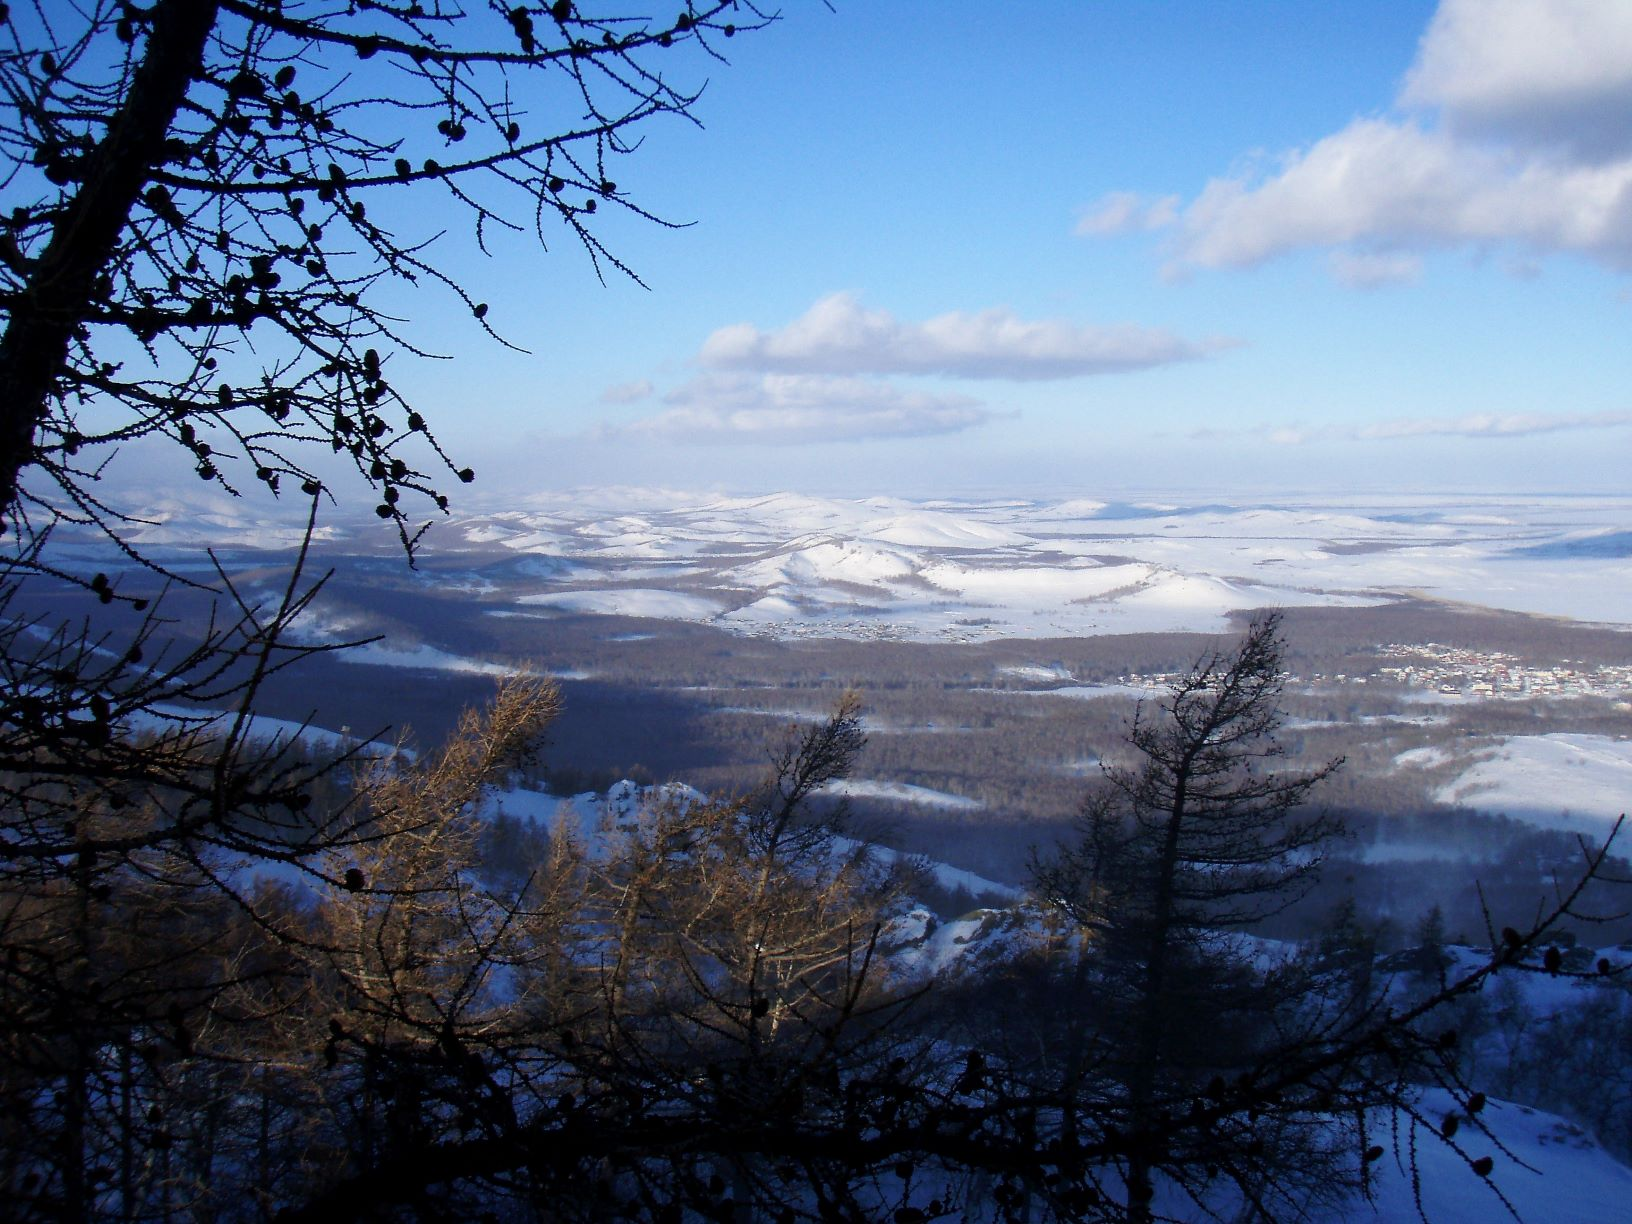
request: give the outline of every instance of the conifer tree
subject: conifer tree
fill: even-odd
[[[1135,763],[1104,767],[1102,783],[1086,804],[1079,843],[1034,866],[1036,886],[1047,902],[1066,913],[1082,933],[1105,1074],[1127,1129],[1136,1137],[1214,1076],[1229,1074],[1259,1058],[1273,1034],[1272,1014],[1299,987],[1289,968],[1265,970],[1237,932],[1294,902],[1314,884],[1325,846],[1340,830],[1334,818],[1303,809],[1311,791],[1342,764],[1334,760],[1311,770],[1279,768],[1283,645],[1278,613],[1256,618],[1235,650],[1203,656],[1151,709],[1142,703],[1126,736]],[[1150,1219],[1155,1173],[1172,1153],[1134,1142],[1126,1166],[1128,1209],[1133,1220]],[[1226,1167],[1246,1188],[1259,1169],[1243,1150]],[[1220,1151],[1213,1159],[1225,1165],[1232,1154]]]

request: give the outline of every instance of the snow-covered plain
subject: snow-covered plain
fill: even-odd
[[[432,548],[443,555],[496,547],[549,561],[511,591],[516,604],[559,610],[700,621],[754,635],[953,641],[1151,631],[1223,631],[1232,612],[1263,606],[1367,606],[1409,597],[1632,626],[1632,499],[1607,497],[1284,499],[1247,504],[1014,500],[913,502],[886,497],[840,500],[789,494],[739,498],[603,489],[596,494],[538,495],[525,507],[458,519],[436,533]]]
[[[1403,1134],[1400,1150],[1388,1153],[1373,1168],[1372,1201],[1354,1199],[1338,1209],[1316,1213],[1312,1218],[1324,1224],[1384,1223],[1425,1219],[1436,1224],[1479,1224],[1512,1218],[1495,1191],[1500,1190],[1516,1211],[1517,1219],[1533,1224],[1598,1224],[1624,1217],[1632,1191],[1632,1170],[1619,1163],[1579,1127],[1559,1116],[1508,1102],[1491,1101],[1481,1118],[1489,1136],[1462,1132],[1461,1143],[1471,1157],[1490,1155],[1497,1161],[1489,1183],[1470,1170],[1466,1160],[1431,1134],[1418,1133],[1415,1178]],[[1442,1117],[1455,1111],[1449,1094],[1437,1089],[1425,1091],[1418,1107],[1429,1117]],[[1389,1119],[1379,1118],[1380,1141],[1389,1144]],[[1414,1180],[1422,1193],[1420,1214],[1413,1190]]]
[[[1534,824],[1572,829],[1590,826],[1603,833],[1621,815],[1632,809],[1632,742],[1599,735],[1561,733],[1548,735],[1507,737],[1478,754],[1473,764],[1434,794],[1439,802],[1500,812]],[[1417,749],[1401,755],[1396,763],[1430,765],[1444,762],[1430,755],[1434,749]]]
[[[1632,625],[1632,496],[1274,496],[1225,504],[1193,493],[1128,500],[1088,497],[912,501],[890,497],[836,499],[789,493],[739,497],[667,490],[603,487],[519,497],[436,524],[421,552],[442,572],[460,561],[498,589],[481,588],[490,611],[569,612],[696,621],[755,635],[953,641],[1151,631],[1223,631],[1233,611],[1263,606],[1364,606],[1413,597],[1613,625]],[[144,510],[140,547],[184,565],[202,538],[243,550],[288,548],[289,523],[249,519],[237,505],[199,505],[170,497]],[[377,524],[329,519],[322,527],[324,547],[370,551],[390,549]]]
[[[957,811],[977,811],[983,805],[974,799],[920,786],[898,782],[867,780],[845,780],[830,784],[824,788],[826,792],[847,797],[864,797]]]

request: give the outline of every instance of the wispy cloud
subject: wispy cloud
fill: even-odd
[[[1420,276],[1422,265],[1421,258],[1413,254],[1338,250],[1332,252],[1329,261],[1333,276],[1348,287],[1367,289],[1415,281]]]
[[[1632,271],[1632,5],[1591,0],[1444,0],[1426,32],[1391,115],[1362,118],[1304,148],[1239,173],[1213,179],[1185,206],[1108,196],[1077,230],[1091,235],[1170,221],[1173,268],[1250,266],[1301,248],[1345,248],[1331,268],[1340,281],[1366,287],[1415,275],[1407,254],[1462,244],[1507,244],[1531,252],[1574,252]]]
[[[651,397],[655,391],[654,384],[648,379],[641,379],[612,386],[605,389],[600,396],[601,402],[611,404],[624,404],[637,402]]]
[[[1277,446],[1297,446],[1322,442],[1385,441],[1428,437],[1485,438],[1511,438],[1571,431],[1632,427],[1632,411],[1565,414],[1521,413],[1474,413],[1448,418],[1402,418],[1360,426],[1305,427],[1301,425],[1257,426],[1233,430],[1213,427],[1192,430],[1189,436],[1194,440],[1257,439]]]
[[[701,444],[740,443],[784,445],[817,442],[843,442],[950,434],[980,425],[1001,416],[968,397],[908,391],[874,379],[795,374],[750,375],[713,373],[702,375],[665,396],[668,410],[619,427],[602,427],[600,435]]]
[[[1177,220],[1180,199],[1175,195],[1152,198],[1129,191],[1116,191],[1107,194],[1083,212],[1075,228],[1077,235],[1097,236],[1163,228]]]
[[[1139,369],[1205,357],[1235,343],[1229,340],[1188,341],[1167,330],[1130,325],[1094,326],[1055,320],[1025,321],[1006,309],[944,314],[919,323],[900,321],[886,311],[864,308],[853,293],[836,293],[818,300],[804,315],[779,330],[767,332],[745,323],[720,328],[706,339],[699,357],[703,364],[718,369],[834,375],[881,374],[937,374],[973,379],[1050,380]]]
[[[1453,418],[1430,418],[1404,419],[1377,423],[1357,429],[1354,436],[1364,439],[1391,439],[1429,436],[1480,437],[1515,437],[1567,431],[1632,426],[1632,412],[1601,412],[1588,414],[1475,413]]]

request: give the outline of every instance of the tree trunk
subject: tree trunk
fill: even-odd
[[[80,186],[57,220],[48,243],[13,300],[0,343],[0,511],[16,504],[20,471],[35,460],[34,438],[67,365],[70,341],[96,300],[98,280],[106,273],[138,198],[163,160],[166,136],[191,82],[202,66],[206,40],[217,19],[218,0],[160,0],[155,4],[144,58],[136,71],[125,103],[109,125],[105,136],[86,158]]]
[[[1136,1139],[1127,1174],[1128,1216],[1131,1224],[1149,1224],[1153,1217],[1153,1155],[1145,1149],[1143,1134],[1149,1127],[1153,1099],[1163,1054],[1168,943],[1171,935],[1174,879],[1178,866],[1180,836],[1186,815],[1190,758],[1188,754],[1176,768],[1172,802],[1167,815],[1161,852],[1155,870],[1149,946],[1140,993],[1140,1024],[1138,1046],[1129,1081],[1131,1120]]]

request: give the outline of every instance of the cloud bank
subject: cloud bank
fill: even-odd
[[[1354,436],[1364,439],[1388,439],[1430,436],[1479,437],[1516,437],[1576,430],[1620,427],[1632,424],[1632,412],[1602,412],[1588,414],[1474,413],[1455,418],[1421,418],[1380,422],[1357,430]]]
[[[784,444],[928,436],[962,431],[1013,413],[999,413],[966,396],[907,389],[889,382],[889,376],[938,376],[974,380],[1043,381],[1142,369],[1204,357],[1237,343],[1229,340],[1187,341],[1166,330],[1128,325],[1102,327],[1053,320],[1027,321],[1004,309],[948,313],[920,322],[902,322],[886,311],[865,308],[854,293],[833,293],[818,300],[803,315],[782,328],[768,332],[746,323],[719,328],[706,339],[697,358],[704,372],[663,397],[667,409],[644,419],[596,431],[600,435],[679,442]],[[643,381],[609,389],[602,398],[609,402],[631,402],[652,392],[651,383]]]
[[[1267,426],[1242,430],[1207,428],[1191,431],[1192,439],[1256,438],[1283,447],[1335,441],[1382,441],[1430,437],[1481,438],[1515,438],[1545,434],[1632,426],[1632,412],[1612,412],[1561,414],[1476,412],[1452,418],[1403,418],[1354,427]]]
[[[695,444],[733,443],[781,445],[928,436],[958,432],[1001,416],[968,397],[908,391],[870,379],[798,374],[713,374],[702,375],[665,396],[668,410],[623,426],[602,429],[602,436]]]
[[[636,402],[650,397],[655,391],[655,385],[647,378],[619,384],[604,389],[600,397],[601,402],[611,404],[623,404]]]
[[[1093,235],[1164,226],[1173,234],[1173,268],[1249,267],[1297,249],[1343,247],[1349,261],[1334,260],[1333,272],[1348,284],[1373,285],[1415,276],[1410,253],[1465,244],[1512,244],[1541,253],[1574,252],[1622,271],[1632,270],[1632,5],[1609,0],[1443,0],[1423,38],[1390,116],[1365,117],[1271,164],[1209,181],[1188,205],[1114,192],[1089,209],[1077,232]]]
[[[1166,330],[1129,325],[1093,326],[1054,320],[1027,321],[1002,308],[971,314],[952,312],[918,323],[900,321],[886,311],[864,308],[853,293],[835,293],[819,299],[804,315],[779,330],[767,332],[745,323],[720,328],[708,337],[701,350],[700,362],[714,369],[825,375],[894,374],[945,375],[971,379],[1050,380],[1141,369],[1208,356],[1231,343],[1226,341],[1189,342]]]

